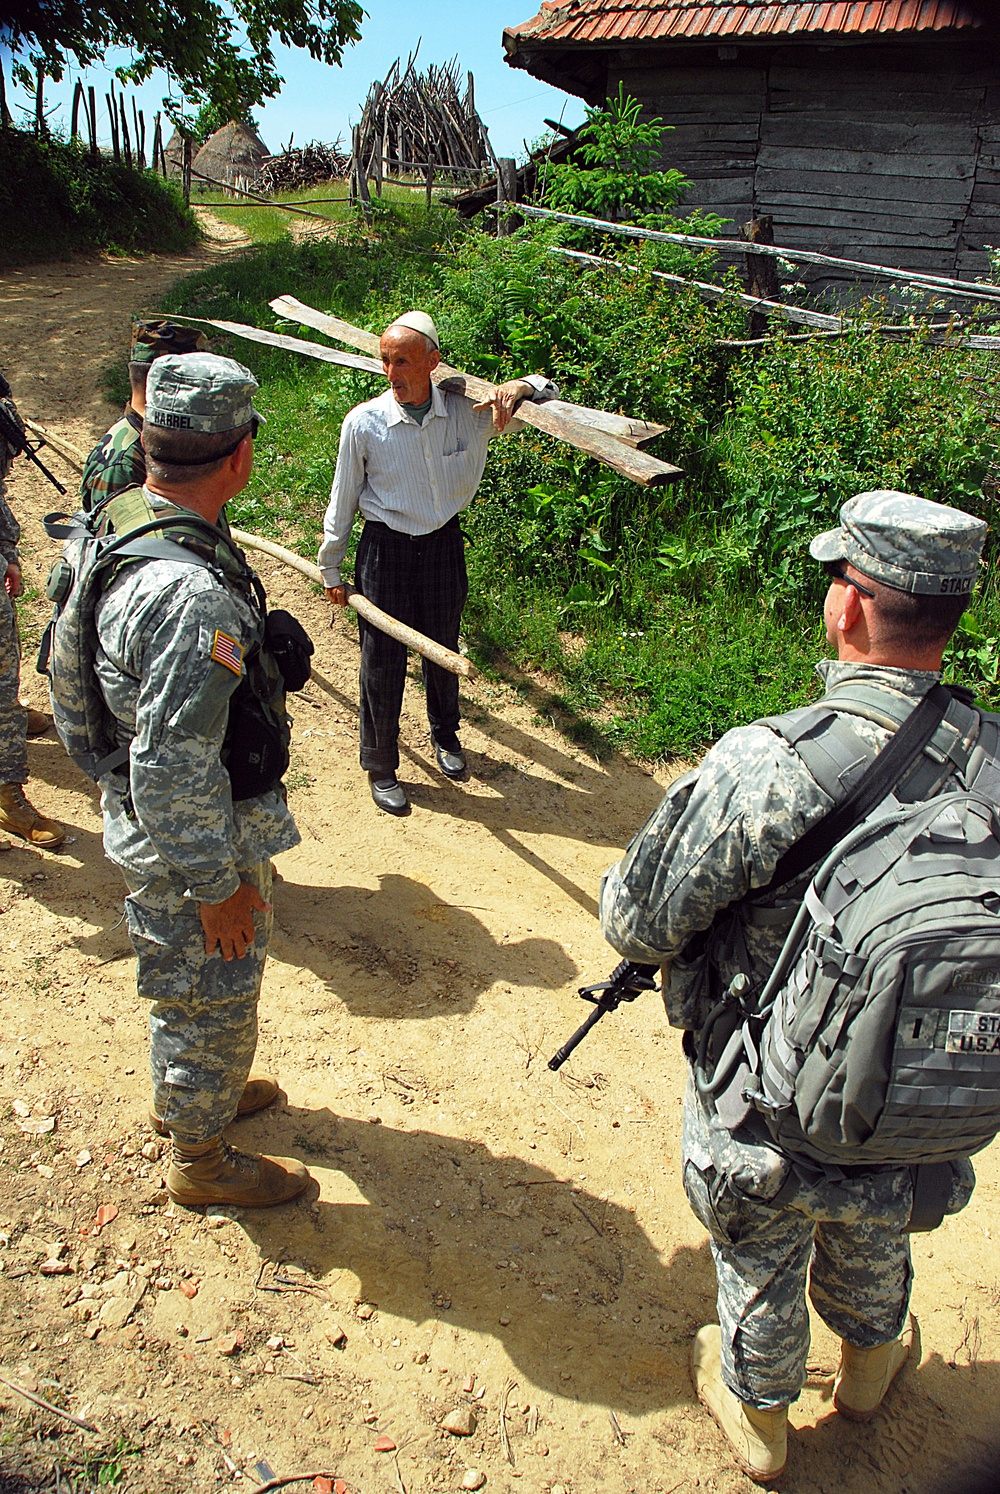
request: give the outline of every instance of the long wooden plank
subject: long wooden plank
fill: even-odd
[[[678,288],[696,289],[706,300],[734,300],[751,311],[778,315],[791,322],[816,328],[839,332],[843,327],[842,318],[753,296],[709,283],[654,270],[649,272],[658,279]],[[576,261],[621,272],[638,272],[641,267],[552,245],[549,252]]]
[[[350,586],[346,586],[347,604],[372,625],[448,671],[465,678],[475,678],[477,671],[471,661],[438,643],[386,613]],[[237,544],[269,555],[296,570],[318,585],[324,585],[319,567],[280,545],[233,527],[230,532]]]
[[[905,162],[901,161],[896,176],[859,172],[810,170],[787,170],[783,167],[761,167],[756,174],[757,195],[770,201],[785,194],[809,194],[843,204],[850,202],[863,202],[965,205],[976,186],[976,180],[971,177],[962,180],[940,179],[913,176],[908,173]]]
[[[617,438],[572,419],[562,412],[526,400],[518,407],[517,418],[522,422],[568,443],[643,486],[664,486],[684,476],[681,469],[628,446]],[[379,341],[375,335],[331,315],[320,312],[289,296],[279,296],[270,301],[271,308],[280,314],[366,351],[378,350]],[[460,379],[465,396],[477,402],[489,399],[496,386],[441,362],[431,376],[436,384],[447,382],[454,388]]]
[[[813,142],[830,151],[894,154],[905,167],[913,155],[929,158],[957,154],[972,155],[976,148],[976,132],[966,124],[955,130],[943,121],[924,124],[891,123],[854,118],[831,119],[827,114],[811,112],[806,103],[796,119],[766,114],[761,121],[761,146],[794,149],[805,149]]]
[[[172,313],[171,320],[211,326],[241,338],[360,371],[382,375],[381,361],[347,353],[305,340],[271,332],[250,325],[219,319],[190,317]]]
[[[983,301],[1000,300],[1000,287],[974,284],[939,275],[900,269],[889,265],[880,265],[801,249],[757,243],[753,247],[753,253],[836,269],[858,272],[876,278],[892,279],[927,288],[948,290],[950,294]],[[687,246],[746,254],[748,247],[746,241],[708,238],[701,236],[643,229],[580,215],[562,213],[528,204],[511,204],[519,214],[592,228],[621,237],[680,244]]]
[[[791,148],[762,145],[757,156],[758,166],[764,168],[781,168],[787,170],[818,170],[850,172],[868,174],[920,176],[950,180],[974,177],[976,160],[974,151],[944,153],[933,156],[921,156],[904,153],[897,155],[875,151],[850,152],[809,145],[800,137],[798,148]]]

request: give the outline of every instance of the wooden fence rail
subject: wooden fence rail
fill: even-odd
[[[585,216],[565,213],[518,202],[509,206],[524,217],[545,219],[593,229],[618,236],[747,255],[768,257],[831,268],[853,270],[866,277],[890,279],[920,289],[987,302],[1000,302],[1000,286],[967,281],[889,266],[851,260],[805,250],[756,242],[749,246],[746,240],[718,239],[665,231],[644,229]]]

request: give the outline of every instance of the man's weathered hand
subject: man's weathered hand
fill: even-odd
[[[324,588],[326,596],[331,603],[336,606],[346,606],[347,602],[347,589],[345,585]]]
[[[492,407],[493,423],[497,432],[502,432],[513,418],[517,406],[521,401],[532,393],[533,386],[526,381],[517,379],[509,381],[498,387],[488,399],[474,405],[477,410]]]
[[[7,594],[12,599],[21,595],[23,588],[22,574],[20,565],[16,562],[8,562],[4,580],[4,587]]]
[[[254,942],[255,935],[253,911],[268,912],[271,906],[264,902],[257,888],[250,882],[241,882],[237,891],[226,900],[217,904],[199,902],[199,912],[205,936],[206,953],[212,954],[217,944],[224,960],[242,959]]]

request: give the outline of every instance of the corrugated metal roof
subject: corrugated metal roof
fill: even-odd
[[[564,43],[627,42],[818,34],[884,34],[961,29],[980,25],[978,8],[962,0],[793,0],[643,0],[542,0],[539,14],[518,25],[506,29],[504,34],[508,52],[516,49],[518,41]]]

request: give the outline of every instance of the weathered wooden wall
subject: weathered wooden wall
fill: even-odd
[[[615,94],[619,83],[675,128],[665,137],[664,164],[682,168],[695,184],[684,208],[703,207],[739,224],[753,214],[772,214],[776,242],[842,256],[971,277],[988,269],[987,245],[1000,245],[1000,77],[995,46],[979,37],[940,37],[918,42],[872,41],[821,47],[803,44],[729,49],[714,47],[624,49],[607,53],[606,93]]]

